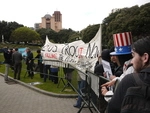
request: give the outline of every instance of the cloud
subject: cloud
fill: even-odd
[[[104,18],[108,16],[111,12],[112,9],[117,8],[131,7],[131,6],[144,4],[149,2],[149,0],[128,0],[124,1],[118,0],[105,0],[103,1],[97,0],[58,0],[53,1],[47,0],[4,0],[1,3],[0,12],[1,16],[1,20],[4,20],[9,22],[11,21],[15,21],[20,24],[22,24],[29,27],[34,27],[35,22],[36,23],[40,23],[41,21],[41,17],[48,13],[51,15],[57,10],[61,12],[62,14],[62,27],[67,29],[70,28],[77,31],[81,30],[89,25],[96,24],[100,24]]]

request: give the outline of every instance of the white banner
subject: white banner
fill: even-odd
[[[65,63],[68,63],[74,67],[75,67],[83,71],[85,71],[87,69],[93,72],[94,71],[94,67],[97,60],[97,56],[101,53],[101,25],[97,33],[93,39],[88,43],[85,43],[81,40],[75,41],[70,43],[62,44],[53,43],[48,40],[48,37],[46,37],[46,41],[44,46],[42,48],[41,52],[44,60],[57,60],[61,61]],[[43,62],[46,64],[49,64],[48,61]]]

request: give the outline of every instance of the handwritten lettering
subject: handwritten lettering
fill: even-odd
[[[45,57],[50,58],[57,59],[57,54],[55,53],[45,53]]]
[[[98,46],[94,43],[92,47],[91,46],[90,42],[88,45],[87,51],[85,57],[88,58],[96,58],[99,53],[99,51]]]
[[[81,55],[83,51],[83,47],[79,47],[81,48],[78,48],[78,56],[82,56]]]
[[[53,46],[48,47],[48,52],[57,52],[57,46],[55,45]]]
[[[83,48],[79,48],[78,46],[72,46],[66,45],[68,46],[64,46],[61,52],[61,53],[66,55],[74,57],[73,56],[77,57],[79,54],[83,54],[82,53]],[[77,52],[77,50],[78,50],[78,51]]]
[[[76,63],[76,60],[72,57],[68,56],[63,60],[66,62],[72,63]]]

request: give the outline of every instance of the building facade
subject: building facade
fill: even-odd
[[[51,16],[50,14],[46,14],[45,16],[41,18],[41,23],[35,23],[34,27],[36,31],[36,29],[44,28],[48,29],[52,29],[57,32],[59,32],[62,28],[62,13],[61,15],[60,11],[54,11],[53,15]]]

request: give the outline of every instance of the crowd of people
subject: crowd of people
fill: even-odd
[[[37,55],[34,57],[33,53],[30,48],[27,47],[25,50],[26,52],[26,56],[22,56],[22,55],[18,50],[18,48],[13,49],[6,47],[5,46],[3,50],[4,57],[5,71],[4,78],[5,82],[8,82],[9,80],[8,76],[9,72],[9,68],[11,68],[14,73],[14,79],[16,79],[20,80],[20,78],[22,67],[22,60],[25,60],[26,67],[26,71],[28,75],[32,80],[34,76],[34,72],[39,72],[40,76],[40,78],[42,78],[45,83],[47,79],[48,79],[55,83],[53,84],[58,84],[59,77],[58,79],[58,77],[59,67],[53,65],[45,64],[42,59],[42,56],[41,51],[39,48],[37,51]],[[62,69],[64,70],[65,77],[71,84],[72,75],[72,71],[73,73],[74,69],[70,69],[66,67],[66,68]],[[34,61],[34,60],[37,60],[37,66]]]
[[[145,83],[150,85],[150,76],[149,72],[150,62],[150,38],[148,37],[140,39],[133,43],[131,37],[129,37],[122,39],[124,37],[118,37],[118,35],[114,38],[114,47],[113,47],[109,49],[107,48],[103,49],[101,54],[98,58],[98,60],[95,65],[94,73],[98,76],[102,76],[110,80],[108,82],[101,80],[99,82],[99,92],[100,90],[99,99],[99,109],[100,113],[120,113],[121,111],[121,105],[124,97],[128,88],[131,87],[136,87],[135,82],[132,77],[133,73],[138,73],[139,78]],[[34,73],[34,59],[38,59],[38,65],[35,69],[36,70],[40,69],[39,70],[41,79],[42,77],[44,81],[45,83],[47,79],[52,80],[56,85],[58,82],[58,77],[59,67],[45,64],[43,64],[40,50],[37,50],[37,55],[35,58],[30,48],[26,48],[27,55],[26,58],[26,63],[28,75],[32,80],[34,76]],[[5,62],[4,60],[5,66],[5,74],[4,79],[7,83],[8,81],[9,67],[13,67],[14,73],[14,79],[16,79],[20,80],[20,76],[22,67],[22,62],[23,58],[21,54],[21,53],[18,52],[18,48],[12,49],[7,48],[4,54]],[[71,69],[63,68],[63,69],[68,81],[71,82],[73,69]],[[78,91],[80,95],[80,89],[84,87],[85,87],[85,80],[80,77],[80,73],[78,72],[79,76],[78,87]],[[105,68],[102,62],[102,60],[103,60],[107,61],[110,65],[111,70],[112,74],[110,75],[111,74],[105,72]],[[77,108],[80,108],[82,104],[82,99],[79,94],[77,101],[73,106]],[[116,44],[120,42],[118,40],[122,40],[127,44],[123,45]],[[54,76],[49,76],[47,75],[51,74]],[[130,41],[131,42],[127,42],[125,41]],[[110,96],[106,95],[111,95],[111,98]]]
[[[146,84],[150,85],[149,67],[150,65],[150,49],[149,51],[150,38],[149,37],[141,39],[140,39],[133,43],[131,43],[125,47],[131,48],[127,50],[129,51],[123,50],[123,46],[118,46],[114,45],[113,50],[112,52],[112,49],[104,49],[102,52],[100,57],[98,58],[98,61],[95,66],[95,74],[106,77],[107,79],[106,73],[105,71],[102,63],[99,63],[100,60],[99,59],[104,60],[105,60],[110,63],[111,71],[112,71],[112,75],[109,75],[109,82],[108,82],[101,80],[100,81],[100,98],[99,96],[100,105],[99,107],[100,113],[122,113],[121,110],[122,109],[121,106],[127,90],[130,87],[134,87],[138,86],[132,76],[133,76],[133,73],[138,73],[137,76]],[[120,52],[118,49],[119,47],[121,50]],[[134,113],[133,111],[130,113]],[[116,41],[115,38],[114,41]],[[113,43],[116,44],[116,43],[117,42]],[[122,38],[124,37],[119,37]],[[120,40],[122,39],[117,39]]]

